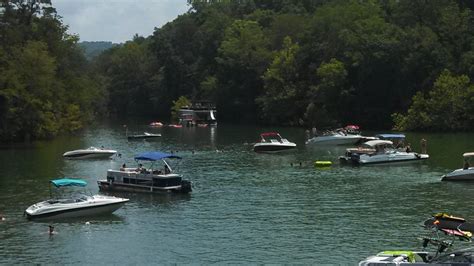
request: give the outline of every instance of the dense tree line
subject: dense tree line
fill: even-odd
[[[473,117],[468,103],[472,98],[469,79],[474,76],[474,24],[471,1],[463,0],[346,0],[260,0],[189,0],[190,10],[145,38],[137,36],[122,46],[111,49],[98,58],[97,67],[109,80],[108,90],[111,96],[110,108],[118,113],[168,116],[173,101],[183,96],[193,99],[204,99],[216,101],[220,119],[226,121],[326,127],[349,123],[358,123],[367,128],[389,128],[393,126],[405,130],[465,130],[474,128]],[[446,109],[438,107],[436,97],[459,107]],[[455,89],[443,84],[454,85],[461,76],[463,83]],[[450,116],[453,122],[446,124],[445,116]]]
[[[220,121],[316,127],[320,128],[356,123],[366,128],[396,128],[402,130],[474,130],[474,117],[471,103],[474,98],[472,79],[474,75],[474,3],[468,0],[189,0],[189,11],[145,37],[134,36],[132,40],[104,51],[89,64],[78,44],[78,36],[70,35],[49,0],[3,0],[0,10],[0,137],[3,141],[50,137],[65,131],[75,131],[99,114],[126,116],[138,115],[169,120],[171,111],[180,99],[209,100],[216,102]]]
[[[89,74],[85,58],[82,51],[77,45],[78,37],[67,33],[67,28],[63,23],[52,6],[50,0],[2,0],[0,10],[0,141],[17,141],[51,137],[61,133],[75,131],[93,118],[94,112],[99,111],[105,104],[101,102],[104,98],[104,94],[99,77]]]

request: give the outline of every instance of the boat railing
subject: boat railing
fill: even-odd
[[[119,177],[123,177],[135,179],[147,179],[151,180],[153,178],[166,178],[179,177],[182,175],[172,173],[166,174],[162,171],[158,170],[144,170],[144,168],[141,172],[134,169],[133,171],[122,171],[109,169],[106,176],[115,178]],[[126,169],[130,169],[132,168],[128,168]]]

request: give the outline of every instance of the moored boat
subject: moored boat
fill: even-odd
[[[91,147],[87,149],[82,149],[65,152],[62,156],[69,159],[92,159],[109,158],[117,153],[117,151],[115,150],[101,148]]]
[[[31,205],[24,211],[28,219],[48,219],[69,218],[91,216],[109,214],[120,208],[129,200],[124,198],[120,198],[111,196],[97,195],[88,196],[87,194],[76,197],[56,199],[54,198]],[[64,187],[73,186],[84,187],[88,184],[86,181],[78,179],[63,178],[49,181],[56,187]]]
[[[359,126],[353,125],[349,125],[345,127],[327,131],[320,135],[317,135],[307,140],[305,144],[330,145],[348,145],[355,144],[368,137],[360,136],[360,130]]]
[[[420,154],[415,152],[407,151],[403,151],[393,148],[393,141],[383,140],[372,140],[364,143],[358,148],[353,148],[347,149],[345,155],[339,157],[341,162],[348,162],[361,165],[393,163],[412,162],[425,160],[429,158],[429,154]]]
[[[259,143],[258,141],[253,147],[253,150],[256,152],[272,153],[284,151],[291,150],[296,148],[296,144],[287,140],[288,139],[282,138],[280,134],[275,132],[266,132],[268,133],[263,133],[260,135],[261,139]]]
[[[182,175],[175,173],[166,160],[167,159],[181,159],[181,157],[171,154],[160,152],[149,152],[140,154],[135,157],[137,163],[144,161],[152,162],[149,168],[143,168],[140,163],[137,168],[122,168],[119,170],[108,169],[106,179],[100,180],[98,182],[99,189],[102,191],[123,191],[134,192],[157,193],[164,192],[187,193],[191,192],[191,182],[183,179]],[[163,167],[156,168],[154,163],[158,161],[163,161]]]
[[[156,134],[152,133],[144,132],[144,134],[140,134],[130,135],[127,136],[128,140],[134,140],[151,139],[158,138],[162,136],[161,134]]]
[[[152,127],[163,127],[164,124],[158,121],[154,121],[150,123],[149,126]]]
[[[442,176],[442,181],[474,181],[474,167],[471,167],[471,162],[470,162],[474,156],[474,152],[463,153],[464,162],[464,166],[461,169],[457,169],[447,174]]]

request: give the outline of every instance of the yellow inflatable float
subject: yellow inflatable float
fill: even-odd
[[[315,167],[330,167],[332,164],[332,162],[330,161],[315,161],[314,164]]]

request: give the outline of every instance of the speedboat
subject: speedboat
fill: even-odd
[[[138,163],[144,161],[151,162],[150,168],[143,168],[140,163],[137,168],[129,168],[123,167],[119,170],[108,169],[106,179],[97,181],[100,191],[116,191],[139,192],[154,193],[165,192],[188,193],[192,190],[190,181],[184,180],[181,175],[174,172],[166,159],[181,159],[181,157],[171,154],[155,151],[157,152],[149,152],[137,155],[135,159]],[[163,161],[163,168],[154,168],[154,163],[158,161]]]
[[[425,160],[429,158],[429,154],[421,154],[409,151],[404,151],[398,150],[393,147],[393,142],[386,140],[372,140],[364,143],[358,148],[353,148],[347,149],[345,155],[339,157],[341,162],[349,162],[361,165],[391,163],[412,162],[417,161],[421,161]]]
[[[465,153],[463,154],[464,162],[464,167],[461,169],[457,169],[443,176],[441,180],[444,181],[474,181],[474,167],[470,167],[470,161],[474,156],[474,152],[468,152],[470,153]]]
[[[348,125],[345,127],[327,131],[321,135],[317,135],[307,140],[305,144],[331,145],[349,145],[359,143],[363,140],[365,140],[370,137],[367,137],[360,135],[360,130],[359,126],[355,125]]]
[[[82,196],[64,199],[51,199],[37,203],[29,207],[24,211],[28,219],[53,218],[68,218],[90,216],[105,214],[110,214],[124,205],[129,199],[114,197],[112,196],[96,195],[89,196],[85,195],[80,195]],[[88,184],[85,180],[64,178],[49,181],[56,187],[60,187],[75,186],[84,187]]]
[[[306,143],[307,144],[333,145],[348,145],[355,144],[360,141],[361,138],[364,138],[360,135],[347,134],[341,131],[337,131],[335,132],[332,131],[309,139]]]
[[[162,127],[163,125],[164,124],[158,121],[154,121],[150,123],[149,126],[152,127]]]
[[[289,150],[296,148],[296,144],[287,140],[287,139],[281,137],[279,133],[273,132],[269,132],[267,133],[263,133],[259,136],[261,136],[261,140],[253,146],[253,150],[256,152],[264,152],[271,153],[284,151]]]
[[[421,238],[423,249],[420,251],[412,251],[404,249],[400,250],[394,250],[384,251],[369,257],[359,263],[360,266],[405,265],[473,265],[474,261],[474,248],[467,248],[456,250],[453,248],[456,240],[470,242],[474,231],[474,224],[467,221],[460,217],[456,217],[441,213],[435,215],[431,218],[424,221],[423,226],[429,233]]]
[[[152,133],[144,132],[144,134],[129,135],[127,136],[128,140],[133,140],[150,139],[157,138],[163,136],[160,134],[156,134]]]
[[[115,150],[104,149],[102,148],[91,147],[87,149],[82,149],[65,152],[62,156],[69,159],[92,159],[109,158],[118,152]]]

